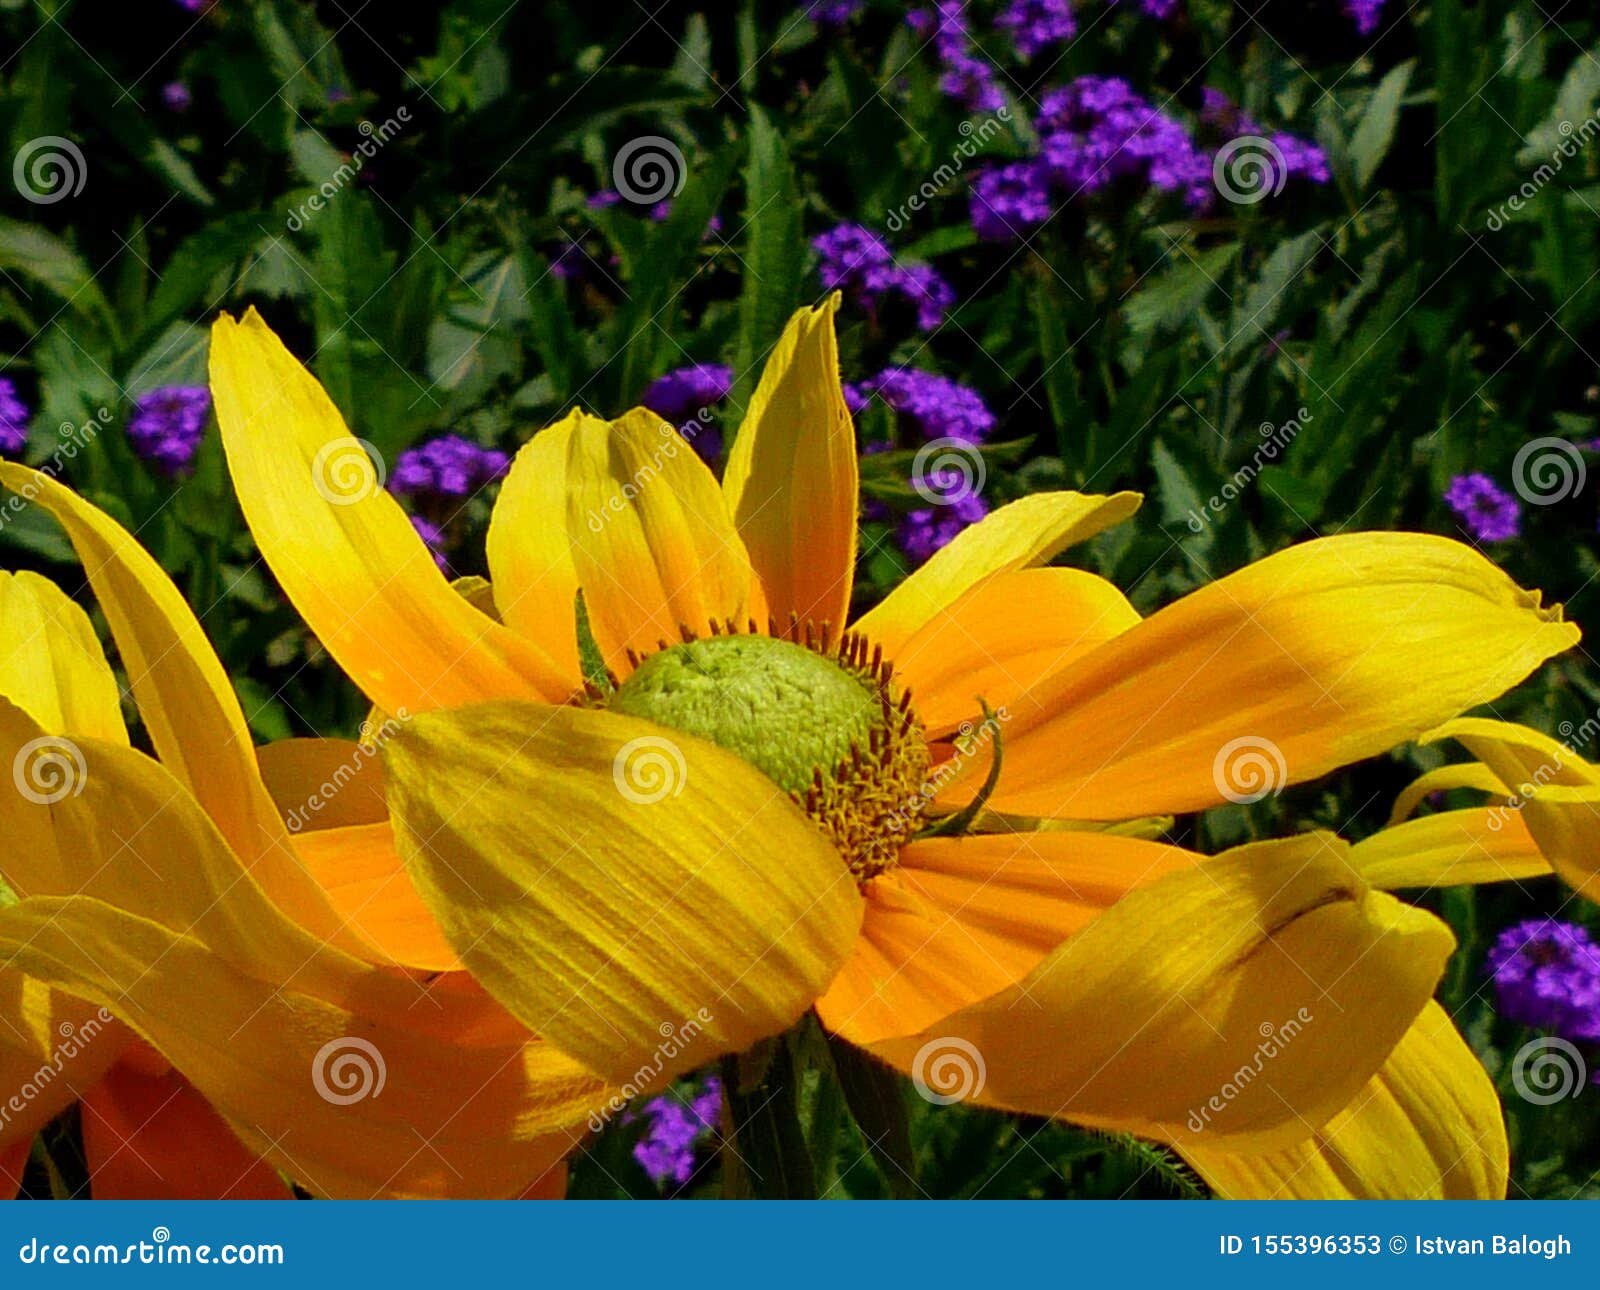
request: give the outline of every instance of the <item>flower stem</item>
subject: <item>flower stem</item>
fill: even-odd
[[[763,1068],[754,1078],[739,1056],[723,1058],[725,1141],[723,1149],[723,1195],[729,1199],[815,1199],[817,1195],[811,1156],[800,1126],[798,1090],[799,1074],[787,1043],[781,1038],[774,1043]],[[742,1064],[747,1078],[741,1080]]]

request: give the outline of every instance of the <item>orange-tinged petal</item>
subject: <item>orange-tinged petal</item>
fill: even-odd
[[[0,1183],[6,1199],[15,1199],[23,1184],[23,1177],[32,1145],[32,1134],[0,1149]]]
[[[1005,736],[1005,774],[989,805],[999,811],[1105,820],[1200,809],[1316,777],[1415,737],[1458,712],[1497,696],[1550,656],[1574,644],[1580,633],[1474,550],[1445,538],[1407,533],[1369,533],[1324,538],[1286,549],[1180,599],[1035,688],[1035,713],[1009,724]],[[954,791],[970,792],[971,774]]]
[[[979,583],[909,637],[892,656],[897,675],[911,690],[928,735],[934,738],[981,716],[980,698],[1007,720],[1028,710],[1031,691],[1043,680],[1140,621],[1138,614],[1114,585],[1090,573],[1069,568],[1033,568],[1001,574]]]
[[[256,750],[262,779],[291,833],[381,822],[387,818],[381,759],[376,744],[337,739],[289,738],[263,745]],[[386,738],[397,726],[388,727],[381,736]]]
[[[934,1023],[915,1036],[870,1044],[869,1049],[915,1077],[936,1075],[954,1040],[972,1073],[981,1072],[979,1102],[1176,1143],[1200,1136],[1238,1150],[1270,1150],[1290,1143],[1343,1108],[1378,1069],[1428,1000],[1455,942],[1447,927],[1431,916],[1366,887],[1344,858],[1344,844],[1325,834],[1252,845],[1174,872],[1128,894],[1052,953],[1018,984]],[[1270,1061],[1262,1058],[1263,1043],[1277,1037]]]
[[[418,717],[384,746],[397,841],[423,897],[471,973],[515,1015],[589,1068],[621,1083],[649,1064],[659,1080],[786,1029],[814,1002],[846,958],[861,923],[861,900],[839,854],[775,784],[735,755],[704,742],[614,713],[503,702]]]
[[[900,866],[867,884],[862,934],[851,957],[817,1005],[818,1016],[830,1030],[859,1045],[916,1032],[1023,979],[1048,954],[1135,887],[1201,859],[1192,853],[1139,840],[1087,833],[1040,833],[923,840],[904,849]]]
[[[857,541],[858,476],[855,431],[841,388],[834,319],[840,299],[836,293],[819,305],[795,313],[769,356],[730,453],[722,484],[736,525],[765,590],[772,614],[783,623],[792,612],[801,620],[842,627],[849,614]]]
[[[1212,1189],[1224,1197],[1254,1199],[1504,1199],[1510,1162],[1504,1120],[1494,1086],[1442,1007],[1430,1001],[1375,1076],[1346,1108],[1308,1139],[1268,1154],[1237,1154],[1207,1146],[1201,1136],[1183,1148],[1183,1155]]]
[[[175,1070],[153,1077],[121,1062],[80,1101],[83,1145],[93,1199],[152,1200],[195,1199],[289,1199],[293,1194],[276,1172],[243,1146],[218,1113]]]
[[[1499,806],[1443,812],[1390,826],[1354,845],[1351,859],[1367,882],[1380,889],[1427,888],[1532,879],[1549,875],[1553,871],[1519,814]]]
[[[907,640],[975,585],[994,575],[1044,563],[1061,551],[1129,518],[1143,499],[1136,493],[1101,495],[1058,492],[1032,495],[1005,505],[963,531],[905,579],[884,600],[861,618],[855,626],[894,659]]]
[[[539,646],[487,617],[451,588],[397,501],[384,490],[364,447],[351,436],[327,393],[251,309],[240,323],[222,315],[213,328],[210,356],[211,387],[234,487],[258,547],[289,599],[341,667],[374,703],[389,713],[418,712],[500,695],[560,701],[571,691],[571,680]]]
[[[0,1150],[19,1143],[24,1144],[98,1081],[126,1049],[130,1038],[127,1030],[96,1005],[64,993],[7,965],[0,955],[0,1091],[4,1117],[0,1121]]]
[[[0,695],[8,698],[52,734],[81,734],[127,743],[117,682],[86,613],[50,580],[26,571],[13,574],[0,571]]]
[[[561,1200],[566,1198],[569,1170],[567,1162],[563,1160],[540,1176],[519,1195],[518,1199],[529,1200]]]

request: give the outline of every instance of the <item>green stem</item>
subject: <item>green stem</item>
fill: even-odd
[[[787,1044],[778,1040],[761,1075],[747,1086],[741,1085],[739,1057],[724,1057],[722,1067],[726,1142],[723,1149],[723,1197],[730,1199],[815,1199],[817,1195],[812,1159],[799,1123],[798,1073]]]

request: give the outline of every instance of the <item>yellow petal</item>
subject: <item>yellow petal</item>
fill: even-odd
[[[1035,568],[1001,574],[978,583],[912,635],[892,655],[897,675],[915,696],[915,706],[930,737],[937,737],[980,715],[980,698],[1006,720],[1027,710],[1030,691],[1050,675],[1139,622],[1139,615],[1111,583],[1085,571],[1063,568]]]
[[[213,328],[209,369],[217,416],[236,492],[258,547],[289,599],[337,662],[372,701],[390,713],[417,712],[503,695],[560,701],[571,691],[571,680],[539,646],[488,618],[453,591],[396,500],[384,490],[364,447],[349,435],[341,416],[321,387],[252,309],[239,324],[224,314]]]
[[[1479,763],[1444,765],[1421,775],[1398,796],[1391,810],[1390,824],[1398,823],[1412,815],[1424,799],[1436,792],[1447,792],[1459,789],[1469,789],[1487,792],[1503,798],[1509,796],[1509,791],[1489,769]]]
[[[6,1091],[0,1102],[7,1112],[0,1122],[0,1150],[18,1143],[27,1144],[33,1136],[98,1082],[117,1061],[132,1038],[126,1028],[93,1003],[68,995],[10,965],[0,970],[0,1088]],[[5,1099],[16,1096],[18,1103],[10,1106]]]
[[[262,779],[291,833],[377,823],[387,819],[381,758],[376,744],[334,739],[293,738],[274,741],[256,749]],[[374,733],[386,739],[398,725],[374,727]]]
[[[903,849],[900,866],[868,883],[862,933],[851,957],[817,1005],[818,1016],[831,1031],[859,1045],[916,1032],[1022,979],[1051,951],[1134,888],[1201,858],[1177,848],[1099,834],[1040,833],[923,840]]]
[[[1163,877],[1127,895],[1049,956],[1017,985],[930,1025],[917,1036],[871,1044],[870,1049],[912,1076],[938,1074],[938,1055],[964,1043],[969,1070],[982,1064],[981,1102],[1180,1144],[1197,1137],[1242,1150],[1268,1150],[1290,1143],[1346,1106],[1380,1066],[1429,998],[1455,941],[1441,921],[1366,887],[1344,859],[1344,844],[1324,834],[1246,847]]]
[[[1492,1083],[1442,1007],[1430,1001],[1382,1067],[1346,1108],[1309,1139],[1274,1152],[1248,1156],[1210,1147],[1197,1137],[1181,1153],[1216,1193],[1233,1199],[1504,1199],[1508,1175],[1508,1148],[1502,1111]]]
[[[206,817],[167,772],[141,753],[85,739],[85,790],[52,805],[0,800],[0,824],[43,814],[76,843],[63,851],[65,889],[83,894],[32,896],[0,911],[0,961],[111,1011],[159,1051],[217,1109],[251,1151],[313,1191],[328,1195],[514,1195],[570,1148],[588,1116],[610,1093],[599,1081],[519,1025],[461,972],[424,980],[357,961],[289,922],[246,873]]]
[[[550,711],[508,701],[418,717],[384,747],[397,841],[421,893],[469,970],[518,1017],[592,1070],[622,1082],[647,1064],[663,1079],[782,1030],[806,1011],[844,961],[861,921],[861,900],[837,852],[771,781],[727,751],[642,721],[580,708]]]
[[[1005,730],[1005,776],[989,805],[1004,812],[1099,819],[1197,810],[1311,779],[1415,737],[1460,711],[1498,696],[1549,657],[1575,643],[1580,633],[1471,548],[1444,538],[1406,533],[1370,533],[1326,538],[1291,547],[1182,598],[1035,688],[1032,697],[1044,718],[1023,716]]]
[[[1518,814],[1547,860],[1565,882],[1590,900],[1600,900],[1600,770],[1554,739],[1528,727],[1486,719],[1464,719],[1448,723],[1430,734],[1429,741],[1450,738],[1459,742],[1515,793],[1505,814]]]
[[[1055,554],[1129,518],[1143,499],[1136,493],[1099,495],[1060,492],[1031,495],[1002,507],[963,531],[896,587],[880,604],[864,615],[855,626],[894,659],[910,636],[952,605],[974,585],[993,575],[1047,562]]]
[[[50,580],[26,571],[13,574],[0,572],[0,693],[28,713],[47,733],[84,735],[127,743],[127,733],[121,711],[119,688],[87,614]]]
[[[1528,879],[1549,875],[1551,868],[1519,814],[1500,806],[1437,813],[1388,827],[1354,845],[1351,859],[1367,882],[1380,889],[1429,888]]]
[[[849,614],[857,540],[858,481],[855,430],[842,394],[834,322],[839,297],[835,293],[821,305],[796,312],[771,353],[729,455],[723,485],[730,511],[766,592],[771,612],[782,623],[793,613],[800,619],[842,627]]]
[[[339,944],[357,944],[324,895],[296,861],[280,817],[261,782],[248,729],[231,684],[195,616],[163,570],[117,522],[46,475],[0,461],[0,484],[50,511],[66,530],[108,621],[142,717],[161,762],[197,800],[276,904],[303,926]],[[15,710],[0,719],[0,740],[14,756],[28,739],[41,734],[35,722],[14,723]]]

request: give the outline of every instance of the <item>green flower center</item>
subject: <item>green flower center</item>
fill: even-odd
[[[891,690],[890,671],[859,637],[847,636],[836,649],[814,648],[807,644],[765,635],[718,635],[669,646],[643,659],[607,699],[609,708],[716,743],[757,768],[798,803],[839,849],[858,879],[864,881],[894,864],[900,846],[914,830],[926,804],[929,754],[907,696]]]

